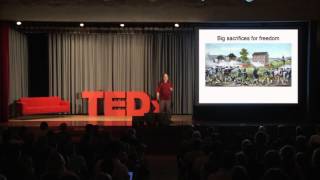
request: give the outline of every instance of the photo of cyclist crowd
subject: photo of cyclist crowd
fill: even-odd
[[[291,86],[291,79],[292,73],[291,62],[292,58],[291,53],[291,44],[248,44],[250,45],[242,44],[215,44],[211,43],[206,45],[206,55],[205,59],[206,65],[205,77],[206,81],[206,86],[215,86],[234,87],[243,86],[266,87],[270,87],[275,86],[279,87],[283,86],[286,87]]]

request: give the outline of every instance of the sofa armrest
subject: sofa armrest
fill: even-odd
[[[23,115],[23,109],[27,106],[26,103],[19,101],[16,102],[16,106],[18,114],[19,115]]]

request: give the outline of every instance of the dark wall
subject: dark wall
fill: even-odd
[[[309,67],[310,70],[308,74],[309,74],[309,82],[308,80],[309,86],[309,107],[310,105],[309,112],[309,118],[313,121],[315,121],[320,122],[319,115],[320,101],[320,50],[320,23],[316,23],[318,24],[312,24],[310,28],[310,30],[313,35],[314,36],[309,37],[310,42],[310,46],[308,49],[310,56],[310,62]]]
[[[49,79],[48,48],[48,35],[46,34],[29,34],[27,35],[28,39],[28,43],[29,63],[29,71],[28,69],[29,77],[29,96],[31,97],[44,96],[48,96],[49,94]]]

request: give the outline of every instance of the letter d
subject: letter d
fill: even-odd
[[[145,113],[149,112],[150,108],[150,99],[148,95],[146,93],[142,92],[127,92],[127,116],[144,116]],[[135,104],[135,99],[140,99],[141,103],[141,105],[140,109],[136,109]]]

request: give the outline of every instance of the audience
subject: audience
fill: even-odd
[[[80,138],[76,139],[73,130],[64,122],[55,130],[51,129],[46,122],[42,122],[38,130],[25,127],[10,127],[0,129],[0,180],[93,180],[129,180],[128,172],[132,170],[135,174],[135,180],[150,180],[150,173],[145,156],[146,145],[137,138],[137,131],[133,128],[129,128],[121,137],[115,138],[112,134],[98,126],[87,124],[84,132],[80,131]],[[275,127],[267,127],[261,126],[251,131],[239,132],[228,129],[224,132],[218,127],[197,126],[184,128],[183,136],[177,156],[178,174],[178,180],[316,180],[320,179],[320,128],[317,127],[314,134],[300,126],[293,129],[283,125]]]
[[[111,134],[105,130],[101,130],[99,126],[95,126],[88,124],[85,128],[85,132],[80,132],[80,140],[73,139],[72,132],[66,123],[62,123],[57,130],[50,129],[46,122],[42,122],[39,129],[31,131],[28,127],[10,127],[1,129],[0,134],[0,180],[72,180],[129,180],[128,171],[134,171],[136,179],[148,179],[149,172],[145,162],[144,152],[146,147],[136,136],[136,131],[131,127],[123,138],[113,138]]]
[[[312,135],[310,131],[308,136],[307,131],[303,127],[298,126],[294,129],[284,125],[279,125],[276,127],[268,126],[270,127],[259,126],[251,135],[247,132],[239,132],[231,131],[232,128],[222,127],[227,132],[220,132],[218,127],[212,128],[203,126],[193,127],[192,130],[186,129],[187,133],[191,134],[184,139],[181,143],[179,153],[177,154],[179,174],[179,180],[273,180],[313,180],[320,179],[320,128],[316,128],[315,133]],[[307,136],[310,138],[308,143]],[[197,167],[195,171],[194,167]]]

